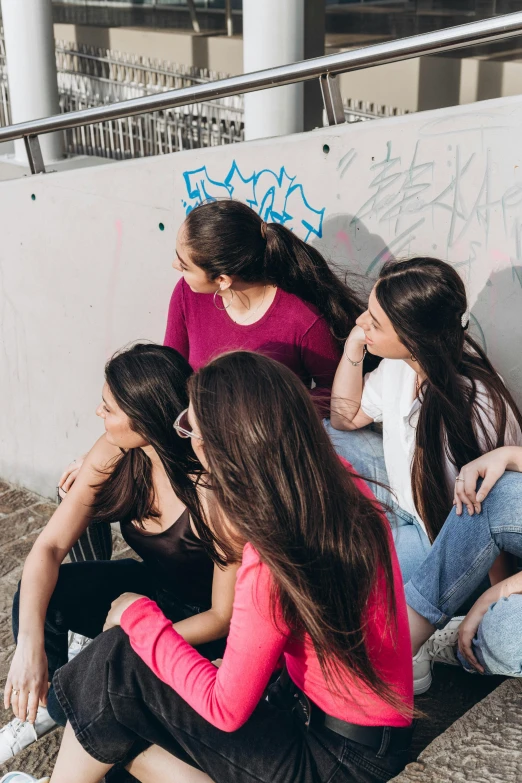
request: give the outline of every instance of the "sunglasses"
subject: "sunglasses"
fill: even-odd
[[[188,418],[188,408],[181,412],[174,422],[173,426],[177,433],[181,438],[190,438],[194,437],[200,440],[204,440],[201,436],[194,433],[192,429],[190,429],[190,424]]]

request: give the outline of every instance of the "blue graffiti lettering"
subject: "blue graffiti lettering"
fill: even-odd
[[[265,221],[279,223],[293,230],[304,232],[306,241],[312,236],[322,237],[325,208],[319,209],[312,207],[305,195],[303,186],[282,167],[278,173],[269,169],[255,171],[245,177],[234,160],[225,178],[221,180],[211,179],[206,166],[195,170],[187,171],[183,173],[188,199],[181,199],[186,214],[203,202],[226,198],[233,198],[245,202],[261,216]]]

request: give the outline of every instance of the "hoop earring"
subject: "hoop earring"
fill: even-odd
[[[417,362],[417,358],[411,353],[410,355],[410,359],[415,362]]]
[[[229,289],[232,295],[229,304],[222,307],[219,307],[216,303],[216,297],[220,291],[222,289],[218,288],[215,292],[213,296],[213,301],[215,308],[219,310],[219,311],[223,311],[227,310],[230,306],[234,297],[234,293],[232,288]]]

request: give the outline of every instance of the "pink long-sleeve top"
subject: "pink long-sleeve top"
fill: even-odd
[[[260,700],[271,676],[283,655],[291,679],[324,712],[340,719],[361,725],[405,726],[410,721],[370,690],[352,674],[346,673],[347,690],[334,695],[327,687],[310,637],[294,638],[279,616],[276,624],[271,620],[270,604],[271,572],[250,544],[245,545],[241,567],[238,571],[230,630],[222,665],[219,669],[201,655],[176,632],[171,623],[152,600],[142,597],[123,612],[120,625],[128,635],[133,649],[162,681],[171,687],[206,720],[223,731],[235,731],[246,722]],[[387,623],[384,575],[379,579],[367,608],[367,650],[378,671],[410,708],[413,703],[413,686],[411,644],[401,574],[390,535],[390,550],[392,555],[397,624]],[[369,488],[360,479],[356,481],[364,494],[372,496]]]
[[[225,311],[216,309],[212,294],[194,293],[182,278],[177,284],[171,298],[164,344],[175,349],[184,356],[195,371],[220,354],[232,350],[248,350],[264,354],[284,364],[300,377],[309,389],[313,380],[316,386],[313,390],[313,396],[329,399],[334,377],[340,358],[340,348],[334,339],[324,318],[314,306],[278,288],[273,302],[267,312],[256,323],[245,325],[236,324]]]

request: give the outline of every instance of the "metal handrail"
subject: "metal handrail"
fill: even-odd
[[[37,135],[109,120],[115,120],[143,113],[174,108],[313,79],[320,78],[329,124],[345,121],[338,85],[334,80],[338,74],[373,66],[391,63],[429,54],[446,52],[456,49],[522,35],[522,12],[505,15],[344,52],[325,56],[207,83],[106,105],[11,125],[0,129],[0,143],[24,138],[32,172],[44,171]]]

